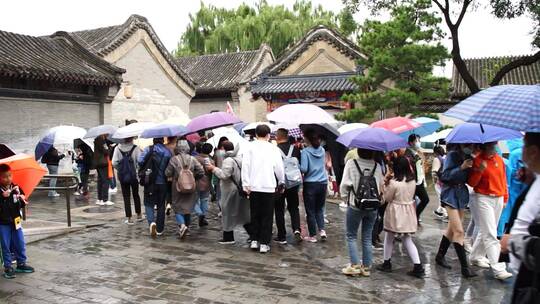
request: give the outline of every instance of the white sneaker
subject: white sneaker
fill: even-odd
[[[184,238],[186,234],[187,230],[188,232],[188,227],[186,225],[182,224],[179,228],[179,236],[180,238]]]
[[[251,241],[250,248],[251,249],[255,250],[259,248],[259,244],[258,241]]]
[[[96,204],[101,206],[105,205],[105,204],[102,200],[98,200],[97,199]]]
[[[505,270],[501,272],[500,272],[496,274],[495,273],[495,278],[499,280],[505,280],[511,278],[513,275]]]
[[[260,247],[259,252],[265,254],[263,253],[268,253],[270,251],[270,247],[269,245],[261,244]]]
[[[326,230],[320,230],[320,234],[319,232],[321,240],[322,241],[326,241],[327,239],[327,235],[325,231]]]
[[[50,197],[59,197],[60,195],[60,194],[56,192],[52,194],[47,195]]]
[[[339,207],[342,208],[347,208],[348,206],[348,204],[344,202],[340,202]]]
[[[125,220],[124,223],[128,225],[133,225],[135,224],[132,218],[129,218]]]
[[[104,201],[104,205],[110,206],[115,204],[113,203],[115,202],[110,201],[106,201],[105,203]]]
[[[481,268],[485,268],[488,269],[490,268],[490,264],[487,262],[481,259],[477,260],[473,260],[471,261],[471,265],[477,266]]]
[[[325,224],[329,224],[330,222],[326,216],[324,216],[324,222]]]
[[[156,237],[157,233],[157,228],[156,223],[152,222],[149,226],[150,234],[152,237]]]
[[[82,194],[78,191],[75,191],[74,194],[75,196],[79,196]]]
[[[110,187],[109,192],[111,194],[116,194],[118,190],[117,188],[111,189]]]

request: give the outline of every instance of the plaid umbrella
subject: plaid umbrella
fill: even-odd
[[[463,120],[469,122],[479,123],[522,131],[529,132],[540,132],[540,85],[500,85],[483,90],[469,97],[447,111],[445,115]]]

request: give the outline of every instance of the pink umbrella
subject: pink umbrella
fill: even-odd
[[[223,112],[215,112],[207,114],[201,115],[194,118],[188,123],[187,128],[189,133],[193,133],[217,128],[230,125],[241,122],[241,120],[237,117],[235,115]]]
[[[403,117],[395,117],[378,121],[371,124],[371,127],[382,128],[393,132],[394,133],[399,134],[411,130],[418,128],[422,126],[421,124],[411,119]]]

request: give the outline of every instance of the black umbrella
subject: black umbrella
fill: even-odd
[[[347,147],[336,141],[340,134],[336,126],[332,124],[324,123],[320,124],[301,124],[300,128],[304,133],[310,130],[314,130],[326,143],[326,149],[331,154],[332,164],[337,183],[340,184],[342,179],[345,163],[345,156],[348,151]]]

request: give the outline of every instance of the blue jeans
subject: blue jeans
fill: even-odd
[[[206,215],[208,211],[208,205],[210,193],[208,192],[198,192],[198,198],[196,203],[193,209],[193,212],[199,216],[206,216]]]
[[[14,251],[18,266],[25,264],[27,259],[26,254],[26,250],[23,232],[23,229],[15,229],[14,225],[10,225],[0,224],[0,241],[3,259],[4,268],[11,268],[13,256],[12,255],[12,250]]]
[[[316,236],[318,231],[325,229],[324,216],[324,209],[326,197],[327,187],[327,183],[305,182],[303,186],[303,196],[306,213],[307,223],[310,237]]]
[[[51,165],[47,164],[48,173],[51,175],[56,175],[58,174],[59,166],[57,165]],[[55,178],[51,178],[49,181],[49,187],[56,187],[57,179]],[[49,190],[48,194],[49,196],[53,196],[56,192],[56,190]]]
[[[175,216],[176,220],[178,225],[185,225],[189,227],[189,226],[191,223],[191,215],[189,214],[184,214],[176,213]]]
[[[358,254],[357,238],[358,230],[361,224],[362,229],[361,233],[362,249],[362,264],[367,267],[372,266],[372,233],[377,215],[377,210],[373,210],[367,211],[348,207],[346,215],[346,236],[351,264],[356,265],[360,264]]]

